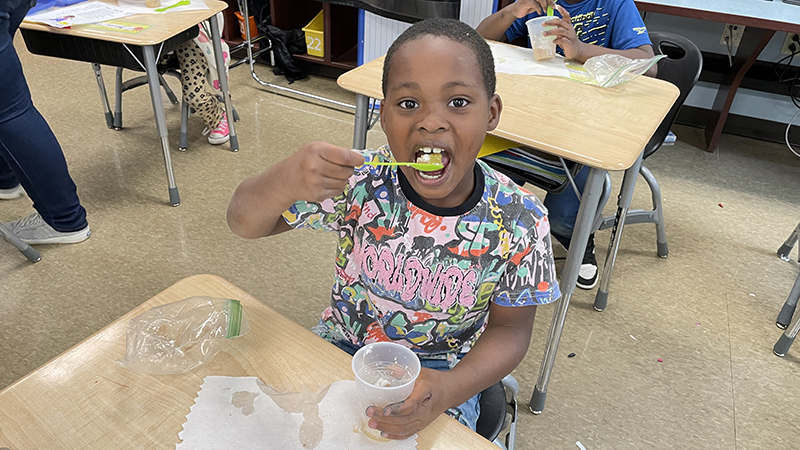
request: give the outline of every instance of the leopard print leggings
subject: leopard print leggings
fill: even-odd
[[[196,113],[202,118],[208,128],[212,130],[218,126],[224,114],[224,109],[216,96],[216,91],[211,88],[207,81],[208,63],[201,49],[193,40],[189,40],[177,48],[175,51],[180,67],[183,98]]]

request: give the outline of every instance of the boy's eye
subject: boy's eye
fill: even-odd
[[[462,108],[468,105],[469,101],[465,99],[461,98],[458,98],[451,100],[448,105],[449,106],[456,108]]]
[[[418,106],[417,102],[416,102],[412,100],[404,100],[399,103],[400,107],[404,109],[412,109]]]

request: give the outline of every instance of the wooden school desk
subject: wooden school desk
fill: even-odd
[[[639,11],[671,15],[746,26],[739,46],[735,54],[732,66],[724,75],[712,107],[711,114],[705,128],[706,151],[713,152],[717,145],[736,93],[745,75],[777,31],[796,33],[800,33],[800,5],[785,4],[780,0],[634,0]]]
[[[133,58],[136,64],[131,68],[145,70],[147,77],[158,132],[160,136],[168,183],[170,203],[174,206],[180,205],[180,198],[173,172],[169,148],[168,133],[165,118],[156,63],[167,41],[169,50],[184,42],[175,42],[174,38],[228,7],[225,2],[216,0],[205,0],[209,9],[126,16],[118,20],[149,26],[144,31],[133,34],[101,29],[88,25],[80,25],[65,29],[52,28],[41,24],[23,22],[20,27],[27,44],[32,53],[100,64],[123,65],[115,61]],[[238,151],[238,140],[235,133],[232,109],[220,42],[220,30],[216,20],[210,20],[212,40],[221,88],[227,113],[231,150]],[[106,114],[110,111],[103,83],[98,70],[97,75]],[[117,4],[116,0],[103,0],[110,4]],[[40,43],[32,49],[31,42]],[[109,42],[115,46],[109,48]]]
[[[16,450],[46,450],[173,449],[179,441],[179,434],[205,376],[255,376],[277,390],[300,392],[304,387],[313,390],[343,379],[354,379],[350,365],[351,357],[224,279],[211,275],[198,275],[181,280],[61,355],[0,392],[0,446]],[[251,333],[234,340],[210,362],[184,374],[152,376],[135,373],[114,364],[125,355],[126,329],[129,320],[153,307],[180,300],[191,296],[208,296],[240,300],[250,323]],[[497,449],[491,443],[449,417],[443,415],[418,434],[418,450]]]
[[[561,298],[557,301],[540,373],[529,407],[536,415],[542,411],[564,321],[593,222],[597,211],[606,172],[626,170],[622,192],[618,200],[619,208],[627,211],[641,164],[643,149],[679,95],[679,89],[670,83],[642,76],[620,88],[608,89],[582,84],[565,78],[497,73],[497,92],[504,103],[498,127],[491,134],[589,166],[590,170],[582,198],[568,255],[560,278]],[[341,75],[338,81],[340,86],[357,94],[354,148],[364,148],[366,141],[368,99],[382,99],[381,85],[383,61],[382,57]]]

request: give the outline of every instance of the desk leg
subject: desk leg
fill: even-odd
[[[110,106],[102,75],[100,64],[92,63],[92,67],[94,71],[99,90],[100,91],[101,99],[103,105],[105,117],[107,124],[108,128],[113,128],[114,118],[110,108]]]
[[[172,206],[178,206],[180,202],[179,192],[175,182],[169,150],[168,134],[160,89],[160,84],[156,64],[154,50],[153,46],[142,46],[143,52],[144,60],[154,113],[157,127],[161,140],[168,182],[170,202]]]
[[[356,98],[356,107],[354,127],[354,132],[353,149],[362,150],[366,148],[366,144],[368,128],[369,97],[357,93]]]
[[[122,110],[121,112],[122,104],[123,82],[123,68],[117,66],[115,76],[115,108],[114,117],[113,128],[118,131],[122,129]]]
[[[610,283],[613,270],[625,222],[630,205],[633,193],[642,163],[643,154],[640,154],[634,165],[626,170],[618,198],[618,208],[615,215],[614,224],[611,229],[611,236],[601,277],[599,286],[594,303],[594,309],[597,311],[602,311],[606,308]]]
[[[230,96],[226,69],[225,68],[223,52],[220,41],[221,37],[218,22],[215,15],[209,19],[212,35],[212,43],[214,50],[214,55],[217,67],[220,86],[225,105],[227,119],[230,139],[230,143],[231,151],[236,152],[239,150],[238,138],[235,132],[235,115],[233,112]]]
[[[720,84],[705,130],[706,150],[712,153],[716,148],[736,93],[745,75],[774,35],[776,31],[747,27],[744,32],[733,65]]]
[[[553,316],[544,356],[539,375],[529,406],[530,410],[535,414],[540,414],[543,409],[547,392],[547,388],[553,367],[559,342],[571,296],[574,291],[581,263],[599,204],[603,189],[604,171],[599,169],[590,168],[583,194],[569,250],[562,274],[560,284],[562,296],[556,303],[556,310]]]

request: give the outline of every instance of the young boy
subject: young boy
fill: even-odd
[[[583,63],[590,57],[612,53],[622,55],[632,59],[651,58],[654,53],[647,31],[633,0],[561,0],[555,8],[561,17],[548,21],[543,26],[556,27],[544,33],[556,37],[555,41],[559,52],[567,58]],[[529,34],[525,23],[530,19],[546,14],[546,8],[555,4],[554,0],[518,0],[483,20],[476,29],[486,39],[511,42]],[[543,204],[548,208],[553,235],[565,248],[569,246],[580,203],[571,188],[559,194],[548,194]],[[578,287],[590,289],[596,286],[598,269],[594,252],[594,234],[589,239],[577,282]],[[575,177],[576,184],[582,194],[589,168],[584,167]],[[654,64],[646,75],[655,76],[658,67]]]
[[[478,394],[510,373],[526,355],[537,305],[554,301],[560,294],[555,276],[546,211],[540,201],[476,159],[486,133],[496,127],[503,105],[495,90],[493,59],[487,43],[470,26],[454,20],[435,19],[419,22],[403,33],[390,48],[384,62],[381,123],[390,147],[360,152],[321,142],[307,144],[295,154],[239,186],[228,208],[228,222],[234,233],[247,238],[269,236],[296,228],[313,228],[336,232],[339,236],[331,303],[314,331],[351,354],[370,342],[392,341],[410,348],[420,357],[423,368],[409,399],[382,409],[368,407],[369,425],[388,438],[403,439],[423,429],[444,411],[474,429],[479,413]],[[408,168],[364,165],[365,161],[414,161],[440,157],[444,168],[431,173]]]

